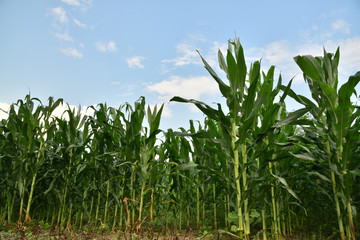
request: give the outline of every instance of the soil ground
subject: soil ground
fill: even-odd
[[[217,239],[226,240],[237,239],[230,236],[224,234],[220,235],[219,233],[215,232],[214,233],[202,234],[196,231],[168,231],[165,235],[165,232],[154,233],[150,232],[138,233],[127,233],[122,232],[114,233],[103,233],[87,232],[89,233],[82,232],[59,230],[54,228],[46,229],[41,229],[41,226],[33,229],[12,229],[5,231],[0,231],[0,240],[30,240],[34,239],[41,240],[118,240],[122,239],[129,240],[194,240],[206,240]]]

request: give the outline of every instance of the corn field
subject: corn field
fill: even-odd
[[[226,55],[219,51],[218,56],[219,66],[228,78],[224,82],[200,54],[205,68],[218,84],[219,90],[226,101],[226,105],[217,104],[213,107],[201,101],[174,96],[171,101],[193,104],[206,115],[203,122],[190,120],[189,130],[184,128],[163,130],[159,129],[163,106],[150,108],[142,96],[133,104],[126,103],[116,108],[101,104],[91,107],[94,113],[88,116],[69,106],[61,117],[54,115],[54,111],[60,104],[66,104],[63,100],[50,97],[46,104],[29,95],[11,105],[7,118],[0,121],[0,222],[2,227],[13,224],[22,226],[40,222],[63,229],[80,230],[90,226],[107,231],[138,231],[150,227],[156,231],[172,228],[205,231],[216,231],[227,236],[244,239],[359,239],[360,218],[357,213],[360,209],[360,107],[354,104],[355,88],[360,80],[360,71],[351,77],[340,87],[338,79],[339,49],[333,54],[325,52],[322,57],[296,56],[294,60],[300,68],[311,93],[311,99],[296,93],[292,88],[292,80],[286,85],[282,85],[282,76],[275,76],[275,66],[266,71],[262,70],[260,60],[246,66],[243,48],[237,38],[229,43]],[[287,111],[285,101],[288,97],[301,104],[301,108],[292,112]]]

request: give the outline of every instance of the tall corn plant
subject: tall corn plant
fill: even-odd
[[[158,180],[162,181],[166,180],[166,186],[164,186],[164,195],[162,201],[169,203],[165,208],[167,216],[170,209],[174,209],[174,213],[177,206],[179,210],[178,216],[179,218],[179,224],[180,230],[183,224],[182,220],[186,215],[186,226],[189,230],[191,218],[190,211],[194,192],[193,186],[195,183],[191,175],[198,170],[194,169],[197,166],[191,159],[192,150],[191,149],[190,140],[178,136],[179,134],[183,136],[188,134],[184,128],[181,128],[181,134],[173,131],[172,129],[168,129],[165,135],[165,139],[160,146],[159,157],[164,162],[165,170],[162,178]],[[168,216],[166,222],[166,229],[168,225]],[[161,181],[158,185],[164,185]]]
[[[6,126],[11,134],[7,136],[7,140],[14,144],[15,148],[15,153],[18,154],[13,160],[13,168],[16,178],[16,184],[19,190],[20,201],[19,216],[19,224],[22,220],[22,212],[26,212],[25,221],[26,223],[30,219],[30,211],[33,200],[34,191],[37,179],[37,175],[45,160],[44,156],[44,152],[48,147],[48,138],[51,138],[55,129],[55,125],[51,118],[51,114],[60,103],[62,103],[62,98],[56,101],[50,96],[48,106],[44,106],[39,99],[27,95],[24,101],[20,100],[15,104],[12,104],[9,113],[9,115]],[[8,202],[9,211],[8,212],[9,220],[11,220],[11,211],[14,205],[15,197],[15,191],[12,200]],[[24,207],[25,195],[27,192],[27,201],[26,210]]]
[[[354,162],[356,159],[355,151],[357,142],[356,137],[359,133],[359,109],[356,108],[351,101],[351,97],[355,91],[355,87],[360,80],[360,71],[354,75],[349,77],[348,81],[338,89],[338,67],[340,56],[340,52],[338,48],[335,54],[328,53],[324,50],[324,57],[302,56],[298,56],[294,58],[296,62],[303,72],[305,81],[307,82],[313,98],[317,104],[311,112],[314,118],[314,130],[319,133],[319,140],[328,161],[328,165],[331,176],[331,180],[333,191],[333,196],[341,239],[355,239],[355,232],[353,220],[353,205],[351,195],[353,191],[352,186],[352,182],[355,176],[354,173],[359,170],[353,167],[357,166]]]
[[[8,122],[8,127],[12,133],[13,139],[20,151],[16,162],[13,163],[17,165],[15,168],[17,180],[16,182],[18,186],[20,199],[19,218],[18,222],[21,223],[22,219],[22,214],[24,206],[25,194],[29,184],[29,181],[32,177],[29,168],[35,167],[34,160],[36,157],[36,153],[39,139],[41,134],[40,129],[41,109],[40,107],[36,107],[35,102],[41,103],[39,99],[34,99],[27,95],[25,101],[19,100],[16,104],[18,108],[16,112],[14,103],[11,107]]]
[[[59,156],[57,159],[61,167],[58,171],[57,177],[59,178],[56,180],[62,182],[59,190],[61,193],[61,203],[58,210],[58,214],[57,223],[62,227],[70,223],[73,209],[73,201],[76,195],[75,194],[76,186],[78,179],[79,171],[85,169],[81,167],[83,158],[83,154],[85,151],[86,145],[90,139],[89,137],[88,126],[89,125],[86,121],[87,117],[82,115],[80,111],[80,106],[78,110],[69,106],[68,109],[63,113],[67,115],[68,119],[66,119],[64,115],[62,118],[56,118],[56,120],[58,127],[55,137],[55,139],[58,144],[56,151]]]
[[[143,205],[144,205],[144,196],[146,192],[150,187],[149,185],[147,190],[146,188],[149,181],[151,169],[155,164],[155,150],[156,136],[162,131],[159,129],[161,116],[163,108],[163,104],[158,111],[158,109],[156,105],[152,111],[149,105],[146,112],[147,116],[149,128],[145,128],[145,133],[142,139],[140,150],[140,157],[139,166],[141,175],[140,176],[141,184],[140,201],[138,222],[141,224],[142,220],[141,218]]]
[[[40,141],[39,146],[37,152],[36,160],[35,164],[32,164],[34,168],[32,171],[32,177],[30,191],[26,211],[25,223],[29,219],[30,215],[30,210],[33,198],[34,191],[35,187],[35,183],[37,179],[37,174],[40,168],[43,164],[45,160],[44,150],[49,150],[49,145],[47,144],[47,140],[53,138],[56,128],[55,121],[51,119],[53,111],[61,104],[62,104],[63,100],[59,99],[56,101],[50,96],[48,106],[41,106],[42,111],[42,115],[41,117],[39,126],[40,136],[39,135]]]
[[[200,149],[200,156],[202,160],[199,164],[198,168],[203,174],[202,186],[203,202],[203,206],[211,202],[213,217],[213,225],[216,230],[218,227],[218,216],[219,216],[226,220],[224,226],[228,226],[227,221],[230,210],[230,193],[234,192],[235,187],[230,176],[232,172],[230,168],[229,157],[231,155],[225,146],[231,141],[224,139],[221,127],[219,123],[209,118],[205,118],[204,125],[204,130],[207,136],[202,142],[203,143]],[[226,211],[218,211],[219,207]],[[202,134],[198,130],[197,135]],[[210,198],[212,201],[204,200]],[[211,192],[211,197],[208,196]],[[204,213],[204,206],[203,211]]]
[[[207,117],[206,121],[207,131],[210,137],[207,146],[209,149],[209,153],[211,158],[211,162],[205,165],[209,167],[209,171],[212,175],[211,180],[213,183],[213,194],[214,206],[213,210],[214,218],[214,228],[217,229],[217,207],[220,203],[218,201],[222,202],[223,207],[224,211],[223,210],[224,225],[230,232],[230,222],[228,221],[228,217],[230,213],[230,193],[232,193],[235,186],[231,178],[232,173],[229,160],[231,155],[230,150],[226,147],[231,141],[231,139],[226,139],[221,127],[220,123],[213,120]]]
[[[118,151],[118,146],[119,142],[115,140],[116,135],[114,131],[115,126],[111,117],[110,112],[111,108],[108,108],[106,104],[98,104],[97,108],[93,107],[94,111],[94,115],[89,119],[93,136],[91,147],[92,168],[96,171],[93,172],[93,188],[97,190],[97,198],[95,218],[96,223],[101,222],[103,228],[105,229],[107,225],[107,219],[109,204],[109,195],[114,193],[110,189],[111,182],[110,181],[114,176],[114,167],[116,163],[115,153]],[[99,214],[100,208],[100,204],[104,202],[103,218],[102,219]],[[105,202],[100,200],[105,199]]]
[[[14,206],[15,202],[15,198],[17,197],[18,187],[19,172],[15,171],[18,167],[18,162],[20,154],[23,148],[19,147],[20,145],[18,139],[20,136],[20,132],[16,131],[16,124],[17,114],[15,110],[15,104],[12,104],[8,112],[9,115],[7,119],[3,119],[0,126],[1,132],[1,138],[0,136],[1,144],[1,151],[0,155],[1,165],[1,182],[2,202],[2,206],[4,206],[2,217],[3,221],[11,222],[12,220]]]
[[[146,108],[145,98],[141,97],[138,101],[136,101],[133,109],[128,103],[125,109],[126,113],[121,114],[125,129],[123,142],[124,146],[124,152],[123,156],[125,160],[131,162],[132,170],[129,177],[130,179],[130,198],[133,200],[139,199],[139,206],[137,223],[137,227],[141,227],[144,202],[144,195],[151,190],[151,186],[148,185],[152,176],[151,173],[153,168],[156,163],[155,159],[156,137],[161,131],[159,128],[163,104],[159,109],[155,106],[152,111],[149,105],[147,109]],[[132,207],[132,225],[135,225],[135,205],[131,203]],[[143,126],[143,121],[146,115],[148,122],[148,127]],[[141,190],[138,194],[139,198],[135,197],[139,188]],[[129,218],[127,224],[128,228],[131,223]]]
[[[229,45],[226,57],[226,62],[220,50],[218,56],[220,68],[225,72],[229,81],[229,85],[225,84],[205,60],[201,57],[205,67],[218,84],[220,92],[226,98],[226,102],[229,112],[227,116],[223,113],[220,103],[217,110],[202,102],[191,99],[190,100],[179,97],[172,98],[171,101],[193,103],[210,118],[219,121],[226,134],[230,136],[231,142],[228,147],[231,151],[234,170],[234,180],[236,187],[236,209],[238,216],[238,228],[240,235],[249,238],[250,230],[250,219],[248,203],[248,198],[242,195],[248,190],[247,175],[247,147],[246,142],[249,132],[257,118],[260,107],[267,98],[271,90],[271,86],[269,83],[263,84],[257,94],[258,86],[260,78],[260,63],[256,62],[252,65],[249,71],[249,79],[246,79],[247,75],[247,69],[243,49],[238,38],[233,42],[229,41]]]
[[[220,91],[225,98],[229,113],[225,116],[219,103],[217,110],[202,102],[191,99],[186,99],[176,96],[170,100],[173,101],[191,103],[195,104],[198,108],[210,118],[219,122],[222,129],[224,138],[229,140],[225,144],[230,153],[233,170],[233,180],[236,191],[236,199],[235,203],[238,220],[237,229],[240,235],[248,239],[250,234],[249,184],[248,179],[250,162],[255,160],[249,153],[251,146],[255,144],[254,140],[258,138],[257,134],[261,139],[276,128],[280,128],[291,123],[308,111],[307,107],[291,114],[282,119],[279,118],[274,119],[280,113],[284,100],[290,89],[291,81],[284,91],[278,104],[273,103],[274,98],[280,92],[281,80],[275,90],[273,90],[273,83],[274,67],[271,67],[268,73],[263,75],[263,81],[261,81],[260,62],[256,61],[250,67],[248,71],[245,61],[243,49],[237,38],[233,42],[229,41],[229,46],[227,52],[226,61],[220,50],[218,54],[219,67],[225,72],[230,85],[225,84],[205,60],[201,57],[205,67],[217,83]],[[261,133],[255,133],[255,129],[258,124],[259,117],[264,120],[264,125]],[[262,111],[263,105],[271,101],[271,108],[266,111]],[[274,118],[273,122],[268,120]]]

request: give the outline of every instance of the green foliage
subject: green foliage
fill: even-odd
[[[0,227],[4,229],[17,223],[17,227],[38,223],[42,229],[55,228],[71,230],[80,229],[89,232],[97,228],[98,232],[125,230],[128,237],[140,237],[142,229],[198,229],[205,237],[219,228],[218,233],[249,239],[264,238],[282,239],[286,235],[320,239],[332,238],[353,239],[358,235],[359,224],[358,217],[360,197],[359,191],[360,177],[360,108],[351,101],[360,80],[360,71],[338,88],[339,48],[334,55],[324,51],[323,57],[303,56],[294,57],[302,72],[311,92],[312,100],[297,94],[292,88],[292,79],[284,86],[281,75],[275,84],[275,67],[271,66],[267,71],[262,71],[260,60],[248,65],[239,39],[230,42],[225,56],[218,51],[219,66],[228,79],[223,81],[201,55],[205,68],[213,78],[226,101],[226,107],[219,104],[212,106],[198,100],[174,96],[171,101],[195,104],[206,116],[203,122],[190,121],[190,128],[164,131],[159,128],[163,106],[147,107],[144,97],[140,97],[133,105],[126,103],[116,108],[101,104],[91,107],[94,113],[88,116],[82,115],[79,109],[68,106],[61,117],[53,117],[54,111],[64,100],[49,98],[47,105],[29,95],[11,105],[8,118],[0,121]],[[304,106],[293,112],[287,112],[285,100],[289,96]]]

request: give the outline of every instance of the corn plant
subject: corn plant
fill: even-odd
[[[190,100],[179,97],[172,98],[171,101],[185,102],[194,104],[204,113],[210,118],[220,122],[225,135],[227,135],[226,139],[232,139],[228,143],[227,147],[231,152],[232,162],[234,170],[234,174],[233,178],[236,186],[236,210],[238,218],[238,225],[237,229],[242,237],[249,238],[250,232],[250,214],[248,193],[248,141],[251,137],[253,127],[256,126],[257,120],[260,115],[260,111],[261,107],[271,94],[272,90],[273,80],[272,76],[273,68],[269,71],[269,77],[265,77],[265,81],[260,85],[260,62],[256,62],[250,66],[248,74],[243,49],[238,39],[233,42],[229,42],[229,47],[227,51],[226,62],[220,50],[218,55],[220,68],[225,72],[229,82],[229,86],[224,83],[217,75],[207,62],[201,57],[206,68],[215,80],[219,86],[219,90],[226,99],[226,103],[229,111],[228,115],[224,115],[220,103],[217,110],[202,102],[191,99]],[[277,124],[277,127],[283,126],[305,113],[308,110],[303,110],[295,113],[284,121]]]
[[[354,106],[351,101],[351,97],[355,90],[355,87],[360,80],[360,72],[350,77],[348,81],[338,89],[338,71],[337,69],[340,57],[340,52],[338,48],[335,54],[328,53],[324,50],[324,57],[302,56],[298,56],[294,58],[296,62],[304,73],[304,79],[308,84],[313,98],[317,104],[311,112],[314,118],[314,124],[317,130],[320,130],[319,135],[323,140],[323,144],[322,149],[327,157],[333,191],[333,195],[341,239],[355,239],[355,232],[353,220],[353,208],[351,196],[352,190],[352,183],[354,176],[354,155],[356,147],[356,135],[359,131],[359,112]]]
[[[77,110],[68,106],[68,109],[63,113],[67,115],[68,120],[63,116],[65,118],[56,118],[58,126],[58,130],[55,137],[58,143],[57,152],[61,155],[57,158],[61,167],[59,170],[58,180],[63,183],[60,191],[61,193],[61,202],[58,213],[57,223],[62,227],[68,226],[70,224],[73,207],[74,190],[75,192],[78,179],[79,171],[83,169],[82,167],[81,169],[83,153],[89,140],[88,129],[88,123],[86,123],[86,116],[82,116],[80,113],[80,106]],[[83,132],[80,130],[84,128]]]

